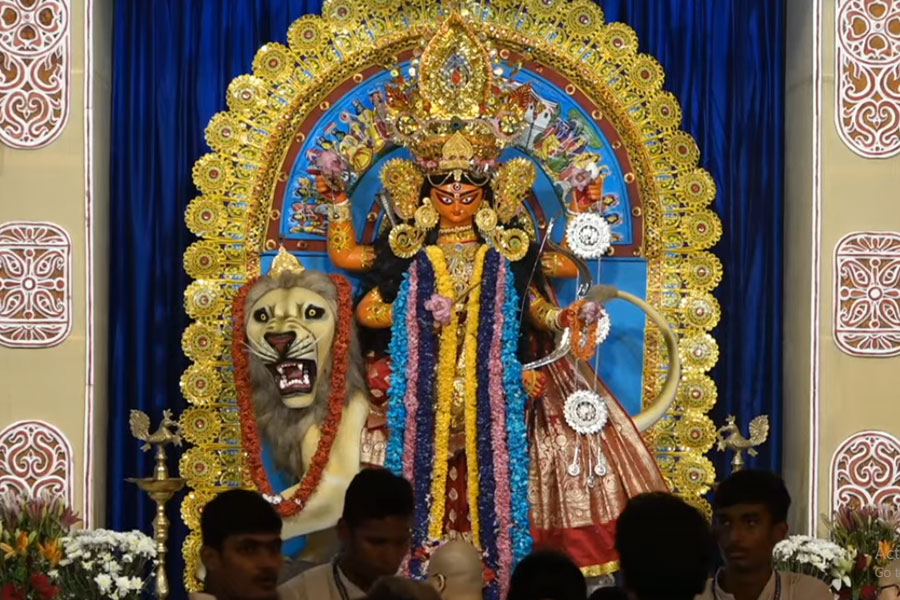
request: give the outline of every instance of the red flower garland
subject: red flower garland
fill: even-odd
[[[308,471],[304,475],[297,490],[291,497],[283,499],[274,506],[283,517],[295,515],[302,510],[320,482],[339,427],[346,398],[346,380],[352,318],[352,288],[347,279],[340,274],[331,274],[330,278],[338,290],[337,332],[332,349],[331,391],[328,400],[328,411],[321,428],[321,436]],[[246,297],[258,278],[254,278],[246,283],[238,292],[234,300],[232,313],[234,320],[232,351],[238,404],[241,417],[242,444],[247,455],[249,470],[258,491],[269,496],[275,495],[262,462],[262,453],[258,428],[253,407],[248,357],[243,344],[246,336],[244,321]]]

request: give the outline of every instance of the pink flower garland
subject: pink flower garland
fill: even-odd
[[[409,450],[416,448],[418,398],[417,393],[417,378],[419,342],[419,326],[417,317],[418,265],[414,263],[410,271],[407,318],[407,333],[408,363],[406,367],[407,388],[403,401],[406,407],[405,448],[407,449],[403,454],[403,476],[414,485],[414,464],[415,452]]]
[[[503,387],[503,365],[501,357],[502,335],[505,317],[503,308],[505,300],[503,292],[506,288],[506,269],[500,267],[498,271],[494,311],[495,316],[494,333],[491,341],[490,354],[490,379],[489,388],[493,445],[493,458],[496,487],[495,494],[496,512],[498,520],[498,533],[497,544],[499,559],[499,570],[503,575],[500,579],[501,597],[505,598],[508,592],[509,580],[513,567],[513,557],[510,533],[512,527],[511,510],[511,493],[509,485],[509,468],[506,444],[500,442],[506,439],[506,417],[505,397]]]

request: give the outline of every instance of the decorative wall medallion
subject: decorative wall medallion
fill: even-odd
[[[68,118],[70,94],[70,4],[68,0],[2,0],[0,4],[0,140],[15,148],[39,148],[52,142],[61,132]]]
[[[832,510],[844,506],[862,506],[889,503],[900,507],[900,440],[888,433],[877,431],[861,431],[851,436],[838,447],[832,459],[831,474]]]
[[[836,23],[836,125],[841,137],[851,150],[865,157],[884,158],[900,153],[900,0],[838,0]]]
[[[900,354],[900,232],[854,232],[846,235],[838,242],[835,252],[834,338],[837,346],[846,353],[857,356],[894,356]]]
[[[28,348],[42,348],[54,346],[62,342],[71,330],[72,299],[71,294],[71,242],[67,233],[55,224],[34,222],[11,222],[0,225],[0,344],[11,347]]]
[[[64,434],[51,424],[42,421],[30,420],[13,423],[0,432],[0,497],[14,489],[29,495],[45,493],[64,495],[71,507],[73,500],[73,456],[71,446]]]

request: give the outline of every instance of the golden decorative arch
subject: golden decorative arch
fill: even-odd
[[[389,69],[409,55],[453,13],[458,11],[473,33],[491,42],[505,61],[541,73],[544,68],[566,75],[565,93],[586,99],[596,107],[591,118],[610,122],[618,134],[631,167],[624,180],[639,189],[642,205],[631,210],[643,223],[642,244],[632,251],[648,261],[647,301],[662,311],[679,337],[683,371],[678,397],[671,411],[645,435],[669,484],[680,494],[709,515],[709,505],[703,497],[716,475],[711,462],[704,456],[715,440],[715,426],[706,414],[716,401],[716,387],[707,373],[718,360],[718,347],[710,332],[720,320],[720,307],[712,295],[722,276],[721,263],[709,250],[722,235],[720,220],[709,207],[716,193],[711,174],[698,167],[699,149],[690,135],[680,130],[681,110],[673,94],[662,90],[664,70],[653,57],[639,53],[636,32],[622,23],[605,24],[602,10],[589,0],[327,0],[320,15],[305,15],[290,25],[287,45],[268,43],[255,54],[253,73],[236,77],[227,88],[227,110],[212,117],[205,133],[213,152],[198,159],[192,172],[200,195],[189,204],[185,217],[189,229],[200,238],[184,254],[184,268],[194,280],[185,291],[185,309],[194,322],[183,332],[182,347],[193,363],[181,377],[181,390],[192,406],[180,417],[186,440],[193,445],[181,457],[180,470],[191,489],[180,510],[191,531],[183,548],[187,566],[184,579],[188,590],[198,589],[199,510],[219,489],[252,485],[243,456],[230,352],[231,301],[242,283],[260,273],[260,255],[274,243],[266,235],[271,222],[281,217],[273,208],[276,187],[288,178],[291,164],[284,164],[289,148],[306,138],[300,124],[329,110],[329,96],[344,85],[362,82],[369,74]],[[656,329],[646,329],[644,349],[643,399],[655,399],[668,366],[662,340]]]

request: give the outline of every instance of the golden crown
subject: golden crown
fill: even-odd
[[[515,87],[498,72],[495,76],[488,47],[479,38],[463,17],[455,13],[448,17],[426,46],[409,80],[399,73],[385,89],[386,122],[394,142],[408,148],[427,172],[442,172],[483,168],[498,158],[503,149],[514,144],[527,125],[526,113],[533,100],[532,88],[526,84]]]

